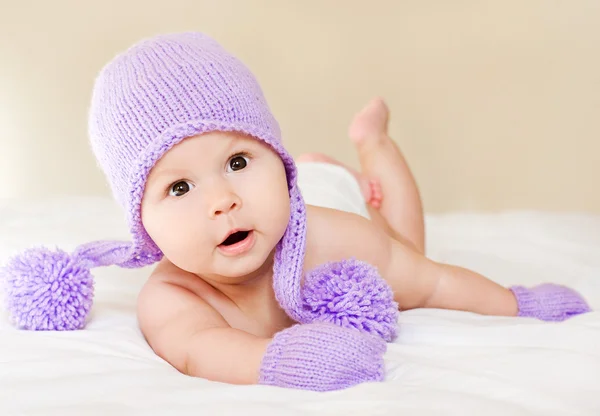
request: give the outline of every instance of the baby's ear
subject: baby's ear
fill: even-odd
[[[302,323],[327,322],[336,324],[343,327],[353,328],[365,333],[379,336],[387,342],[393,341],[397,335],[397,323],[399,315],[398,305],[394,300],[392,289],[380,275],[376,268],[368,263],[351,258],[337,262],[326,263],[306,273],[302,290],[303,318]]]

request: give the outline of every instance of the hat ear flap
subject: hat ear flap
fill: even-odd
[[[92,306],[94,290],[94,283],[90,268],[122,263],[127,260],[127,255],[131,253],[131,244],[118,242],[94,242],[79,247],[71,254],[58,249],[53,251],[43,247],[31,248],[12,258],[0,271],[0,278],[4,286],[6,305],[10,318],[14,325],[22,329],[33,330],[73,330],[85,328],[87,316]]]

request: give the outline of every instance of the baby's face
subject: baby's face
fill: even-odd
[[[155,165],[148,178],[142,202],[142,222],[147,232],[169,261],[183,270],[224,283],[241,283],[263,266],[286,230],[290,215],[290,202],[284,165],[277,153],[264,143],[237,133],[225,132],[213,132],[185,139],[166,153]]]

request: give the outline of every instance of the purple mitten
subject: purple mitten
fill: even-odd
[[[575,291],[569,288],[563,286],[551,284],[543,284],[530,289],[520,286],[514,286],[510,288],[517,300],[519,310],[518,316],[524,317],[531,317],[546,321],[563,321],[573,316],[591,311],[591,309],[583,298]]]
[[[383,381],[385,373],[383,355],[386,350],[386,343],[379,337],[361,333],[355,330],[327,323],[305,324],[295,325],[276,334],[268,347],[261,363],[259,384],[298,389],[318,391],[326,391],[342,389],[365,382]]]

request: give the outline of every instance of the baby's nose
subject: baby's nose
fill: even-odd
[[[221,215],[230,213],[232,211],[241,208],[241,199],[233,192],[229,190],[223,190],[219,192],[214,194],[212,200],[212,204],[210,205],[210,209],[209,216],[214,219]]]

